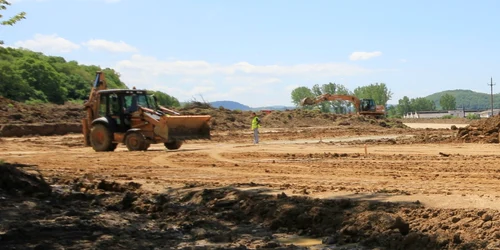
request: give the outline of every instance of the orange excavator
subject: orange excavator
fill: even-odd
[[[300,103],[303,106],[310,105],[314,105],[322,102],[329,101],[347,101],[352,102],[357,112],[357,114],[361,115],[370,116],[378,118],[385,116],[385,107],[382,105],[377,105],[373,99],[360,99],[354,96],[348,95],[323,94],[314,98],[308,97],[301,100]]]
[[[177,112],[159,105],[155,96],[148,94],[146,90],[128,89],[108,89],[104,73],[98,71],[88,100],[84,105],[87,115],[82,121],[82,127],[85,146],[92,146],[95,151],[114,151],[119,143],[125,144],[129,151],[138,151],[147,150],[151,144],[162,143],[169,150],[179,149],[185,140],[210,139],[210,128],[208,122],[212,117],[209,115],[181,115]]]

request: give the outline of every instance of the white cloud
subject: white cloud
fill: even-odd
[[[350,60],[353,61],[362,60],[366,60],[375,57],[383,55],[381,54],[383,53],[379,51],[376,51],[372,52],[353,52],[349,57]]]
[[[138,52],[138,49],[122,41],[118,42],[114,42],[101,39],[92,39],[88,41],[83,43],[81,43],[85,46],[91,51],[100,51],[119,52]]]
[[[400,59],[399,62],[401,63],[405,63],[408,61],[405,59]]]
[[[244,62],[225,64],[214,63],[202,60],[195,60],[191,61],[174,59],[162,60],[154,57],[135,54],[128,59],[119,61],[114,65],[109,65],[121,73],[122,79],[127,85],[141,88],[159,90],[176,97],[181,101],[186,101],[203,98],[208,101],[227,100],[237,101],[247,105],[256,107],[267,105],[287,105],[290,101],[290,91],[299,86],[310,86],[314,83],[325,83],[337,79],[355,77],[387,70],[365,68],[351,63],[326,63],[283,65],[261,65]]]
[[[119,61],[115,67],[122,71],[133,70],[148,72],[153,75],[206,75],[221,74],[225,75],[242,74],[255,74],[272,76],[291,75],[319,74],[333,76],[354,75],[372,72],[371,70],[354,65],[342,63],[303,64],[291,65],[254,65],[247,62],[240,62],[233,64],[225,65],[215,64],[200,60],[196,61],[163,61],[156,58],[136,54],[131,57],[131,59]]]
[[[19,41],[14,43],[14,47],[20,47],[28,49],[42,52],[47,53],[67,53],[71,52],[80,48],[80,46],[68,40],[58,36],[57,34],[48,35],[36,34],[33,39],[23,41]]]
[[[288,85],[283,88],[288,92],[290,92],[299,87],[301,87],[297,84],[293,84],[295,85]]]

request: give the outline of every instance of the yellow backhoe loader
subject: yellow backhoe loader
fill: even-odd
[[[92,146],[95,151],[114,151],[119,143],[125,144],[129,151],[138,151],[147,150],[151,144],[162,143],[169,150],[179,149],[185,140],[210,139],[210,128],[208,122],[211,118],[211,115],[180,115],[179,113],[158,104],[156,98],[145,90],[129,89],[108,89],[104,74],[105,73],[98,71],[88,100],[84,105],[87,113],[86,118],[82,119],[84,142],[85,146]]]

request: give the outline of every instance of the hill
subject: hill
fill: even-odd
[[[103,68],[93,65],[82,65],[75,61],[68,61],[62,57],[56,56],[49,56],[42,53],[25,49],[5,48],[0,46],[0,96],[20,102],[36,104],[47,103],[63,104],[69,101],[80,103],[88,98],[92,84],[94,80],[96,71],[103,71],[106,77],[108,88],[117,88],[128,89],[127,85],[121,81],[119,73],[110,68]],[[153,91],[162,105],[171,106],[178,106],[180,105],[177,99],[158,91]]]
[[[456,108],[464,108],[467,110],[485,110],[491,108],[490,100],[491,96],[490,94],[477,92],[470,90],[456,89],[458,90],[449,90],[435,93],[424,98],[431,100],[435,103],[438,110],[441,109],[439,102],[441,97],[446,94],[450,94],[456,98]],[[494,105],[495,109],[500,107],[500,94],[493,94]]]
[[[232,101],[215,101],[210,103],[213,107],[217,108],[221,106],[225,108],[225,109],[234,110],[238,110],[245,111],[252,110],[252,108],[246,105],[244,105],[238,102]]]
[[[278,105],[272,106],[254,107],[250,107],[246,105],[233,101],[215,101],[210,103],[213,107],[217,108],[221,106],[225,108],[225,109],[234,110],[248,111],[252,110],[256,111],[261,110],[282,110],[280,111],[286,110],[290,110],[295,109],[295,107]]]

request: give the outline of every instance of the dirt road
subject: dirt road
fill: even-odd
[[[413,123],[405,122],[404,124],[407,126],[411,128],[421,128],[440,129],[448,129],[453,125],[457,127],[457,128],[464,127],[468,126],[469,124],[462,123],[458,124],[457,123],[451,124],[430,123]]]
[[[154,145],[146,152],[129,152],[121,144],[115,152],[97,153],[90,148],[82,147],[81,135],[42,137],[4,138],[0,144],[0,159],[6,162],[35,167],[48,182],[66,194],[101,192],[117,192],[119,203],[110,209],[110,198],[101,198],[96,204],[107,204],[100,216],[107,216],[106,223],[134,224],[137,230],[146,230],[144,222],[156,225],[162,220],[167,222],[166,230],[173,240],[166,245],[174,245],[178,248],[197,245],[254,248],[258,246],[291,246],[287,242],[299,245],[298,241],[286,241],[298,235],[309,236],[304,241],[309,248],[339,244],[356,243],[354,248],[383,246],[392,249],[433,249],[463,247],[474,250],[499,245],[497,226],[500,222],[500,173],[497,166],[500,159],[499,144],[467,144],[442,141],[454,134],[449,130],[403,130],[394,134],[380,128],[363,132],[355,129],[302,128],[293,130],[262,130],[262,142],[258,145],[249,144],[250,134],[246,131],[217,133],[212,141],[189,142],[177,151],[166,151],[162,145]],[[187,239],[173,237],[187,221],[202,223],[202,219],[218,225],[192,226],[182,231]],[[115,239],[124,244],[132,244],[126,240],[137,236],[156,246],[158,240],[130,233],[129,238]],[[136,197],[150,197],[165,194],[165,202],[159,213],[159,197],[149,203]],[[127,211],[146,215],[141,223],[134,221]],[[123,203],[128,194],[136,198],[126,207]],[[95,238],[112,237],[114,233],[104,232]],[[77,246],[82,247],[96,246],[95,240]],[[340,211],[344,219],[336,223],[338,217],[329,218]],[[15,247],[20,245],[11,234],[10,244]],[[63,205],[78,211],[74,203]],[[241,223],[248,226],[238,234]],[[428,138],[440,138],[435,144]],[[123,215],[113,214],[114,210],[122,211]],[[188,204],[201,207],[188,209]],[[227,215],[241,209],[242,213]],[[108,187],[104,183],[117,182]],[[399,243],[393,247],[391,240]],[[331,199],[336,205],[328,204]],[[304,198],[322,198],[317,200]]]

